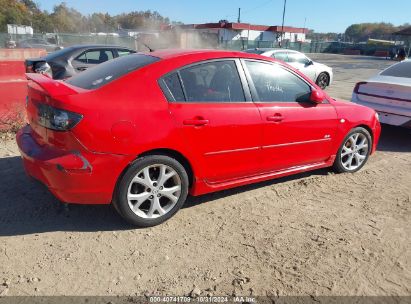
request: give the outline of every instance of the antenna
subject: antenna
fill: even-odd
[[[153,49],[145,43],[141,43],[148,49],[149,49],[149,52],[153,52],[156,50]]]
[[[240,23],[241,21],[241,8],[239,8],[238,11],[238,18],[237,22]]]
[[[282,47],[282,43],[284,32],[284,23],[286,8],[286,4],[287,0],[284,0],[284,6],[282,20],[281,36],[280,42],[280,46]]]

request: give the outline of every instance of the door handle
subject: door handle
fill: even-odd
[[[77,67],[76,69],[79,71],[83,71],[87,70],[87,67]]]
[[[185,125],[192,126],[203,126],[208,124],[209,122],[209,120],[200,118],[198,119],[187,119],[183,121],[184,126]]]
[[[277,113],[271,116],[268,116],[266,117],[267,121],[276,122],[280,122],[284,120],[284,117],[279,113]]]

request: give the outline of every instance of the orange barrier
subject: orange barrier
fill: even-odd
[[[376,51],[374,54],[374,56],[379,57],[385,57],[386,59],[390,57],[389,51],[379,50],[380,51]]]
[[[19,81],[8,81],[6,82],[0,81],[0,131],[11,131],[16,130],[20,126],[24,124],[25,118],[25,101],[27,94],[27,80],[21,80]]]
[[[25,79],[25,68],[24,61],[1,61],[0,59],[0,81],[3,82]]]
[[[45,54],[45,50],[31,49],[0,49],[0,131],[7,131],[14,130],[24,123],[25,117],[25,102],[27,94],[27,80],[25,76],[25,70],[24,59],[31,57],[37,57]]]
[[[361,55],[361,51],[360,50],[346,49],[344,51],[344,55]]]
[[[47,54],[46,50],[44,49],[32,49],[28,48],[22,49],[6,49],[2,48],[1,50],[0,48],[0,61],[9,60],[15,61],[17,60],[24,61],[25,59],[46,56]]]

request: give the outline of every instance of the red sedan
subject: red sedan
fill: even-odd
[[[27,173],[48,186],[51,192],[63,202],[91,204],[112,204],[125,219],[135,225],[145,227],[159,224],[173,216],[185,202],[188,194],[195,196],[211,192],[325,167],[332,167],[339,172],[355,172],[364,166],[370,154],[374,152],[380,135],[380,125],[375,110],[351,103],[334,100],[303,75],[288,65],[266,57],[238,52],[202,50],[165,50],[122,57],[102,64],[65,81],[58,81],[39,74],[26,74],[30,80],[27,110],[29,124],[19,131],[17,139]]]

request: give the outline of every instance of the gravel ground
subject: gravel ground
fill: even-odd
[[[25,176],[14,140],[2,138],[0,144],[0,295],[134,295],[151,294],[186,295],[191,294],[212,295],[410,295],[411,285],[410,205],[411,187],[411,134],[409,130],[384,126],[378,151],[361,171],[355,174],[336,175],[327,170],[322,170],[190,199],[187,205],[173,218],[163,225],[148,229],[134,229],[123,222],[110,206],[63,206],[43,186]],[[366,79],[392,62],[363,57],[314,54],[312,58],[330,65],[334,68],[335,82],[328,91],[332,96],[349,99],[355,82]]]

